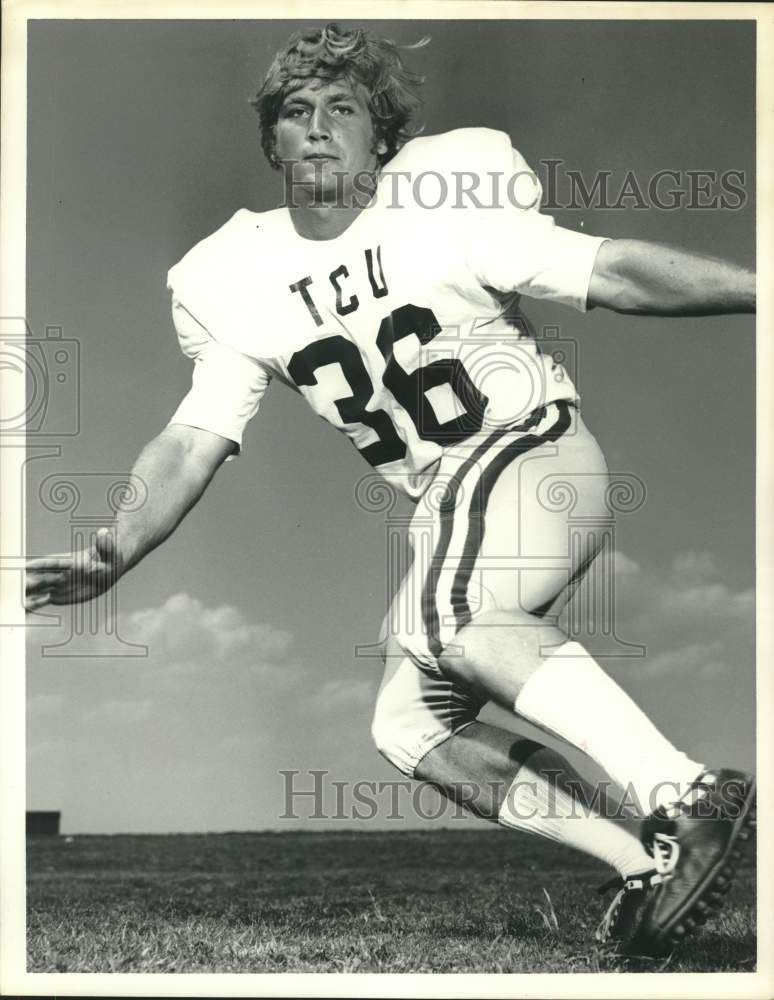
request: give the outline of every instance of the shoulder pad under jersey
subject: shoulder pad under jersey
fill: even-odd
[[[275,231],[280,225],[279,210],[259,213],[240,208],[224,225],[194,246],[168,273],[167,284],[175,299],[216,339],[255,357],[262,356],[268,317],[261,313],[260,287],[266,263],[276,246]]]
[[[480,201],[487,205],[492,201],[492,191],[505,193],[508,183],[515,185],[518,207],[527,209],[539,205],[541,194],[540,182],[520,153],[512,148],[511,139],[506,132],[487,128],[461,128],[437,135],[417,137],[409,141],[383,169],[383,173],[408,172],[413,178],[422,173],[436,173],[442,175],[449,186],[449,197],[455,199],[457,191],[476,190]],[[495,189],[492,174],[497,174],[500,178]],[[478,179],[477,185],[472,178]]]

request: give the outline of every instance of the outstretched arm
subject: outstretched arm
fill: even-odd
[[[171,424],[143,449],[132,471],[148,491],[145,501],[137,510],[119,510],[115,538],[107,528],[100,532],[93,547],[76,552],[32,560],[27,563],[25,607],[30,611],[48,604],[68,604],[90,600],[111,587],[120,577],[169,536],[199,499],[219,466],[236,449],[234,442],[207,431],[181,424]]]
[[[755,276],[752,271],[717,258],[652,242],[625,239],[608,241],[602,244],[597,255],[588,292],[587,308],[602,306],[621,313],[674,316],[695,316],[725,313],[755,312]]]

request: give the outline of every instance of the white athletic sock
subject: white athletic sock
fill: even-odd
[[[578,642],[566,642],[546,658],[526,682],[517,696],[514,707],[518,714],[555,734],[588,754],[624,789],[633,792],[644,814],[676,801],[703,770],[703,766],[675,748],[658,730],[632,700],[597,664]]]
[[[508,791],[500,810],[498,820],[501,825],[542,836],[582,851],[610,865],[625,877],[651,870],[654,866],[654,860],[646,851],[638,838],[621,826],[588,810],[554,782],[549,783],[544,776],[523,765]]]

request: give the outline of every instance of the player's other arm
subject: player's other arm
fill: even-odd
[[[181,424],[170,424],[144,448],[131,471],[147,488],[147,500],[137,511],[119,511],[116,535],[119,545],[122,572],[130,569],[171,534],[201,497],[219,467],[236,449],[236,443],[209,431]]]
[[[148,496],[138,509],[119,510],[115,535],[103,528],[91,548],[63,555],[45,557],[27,563],[25,605],[30,611],[48,604],[67,604],[87,601],[109,589],[118,579],[171,534],[200,498],[220,465],[237,447],[236,443],[206,430],[180,424],[170,424],[142,450],[132,470],[132,475],[142,483]]]
[[[755,312],[755,272],[718,258],[648,241],[623,239],[606,241],[601,245],[597,254],[589,286],[587,308],[604,307],[621,313],[674,316],[695,316],[725,313]]]

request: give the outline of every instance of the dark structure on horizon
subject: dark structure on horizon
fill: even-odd
[[[29,836],[48,835],[59,835],[59,830],[61,813],[58,811],[26,811],[26,833]]]

